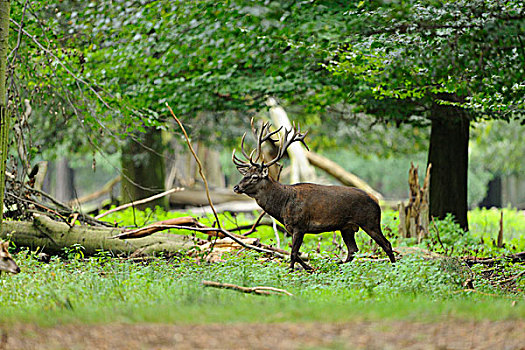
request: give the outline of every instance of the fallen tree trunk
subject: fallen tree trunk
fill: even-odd
[[[81,205],[94,200],[98,199],[103,196],[112,192],[114,187],[122,180],[120,175],[107,182],[101,189],[94,192],[81,197],[69,201],[68,204],[71,206],[77,205]]]
[[[185,191],[177,192],[170,195],[169,198],[170,205],[175,206],[198,206],[209,205],[206,195],[205,189],[186,189]],[[210,191],[210,195],[214,205],[227,202],[236,201],[251,201],[251,199],[247,196],[234,193],[231,189],[215,189]]]
[[[191,247],[195,245],[189,237],[171,234],[150,236],[128,240],[111,239],[111,237],[123,232],[122,229],[87,226],[69,226],[64,223],[55,221],[45,216],[36,216],[33,222],[23,221],[5,221],[0,232],[0,238],[9,239],[20,247],[28,247],[32,250],[39,248],[44,252],[51,254],[63,253],[63,248],[79,244],[85,247],[83,251],[86,256],[93,255],[101,250],[110,251],[117,255],[122,254],[128,255],[138,252],[142,255],[152,255],[161,253],[172,254]]]

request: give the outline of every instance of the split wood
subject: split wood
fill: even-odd
[[[123,210],[130,207],[146,203],[158,199],[175,192],[179,192],[184,190],[184,188],[177,187],[155,195],[141,200],[125,204],[118,207],[112,209],[108,211],[95,216],[95,219],[99,219],[109,214],[119,211]]]
[[[283,295],[293,296],[293,294],[285,290],[272,287],[259,286],[253,287],[244,287],[232,284],[221,283],[212,281],[208,281],[204,280],[202,284],[207,287],[213,287],[217,288],[230,289],[238,291],[245,293],[252,293],[262,295],[280,295],[285,294]]]

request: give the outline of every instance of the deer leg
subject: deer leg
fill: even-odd
[[[343,229],[340,231],[344,242],[347,248],[348,252],[347,259],[343,262],[346,263],[351,262],[353,259],[355,254],[358,250],[358,248],[355,239],[355,232],[353,229],[349,228],[350,229]]]
[[[392,263],[395,263],[395,259],[392,248],[391,244],[382,233],[381,228],[379,227],[372,229],[364,227],[362,227],[365,232],[371,237],[372,237],[377,244],[383,249],[389,258]]]
[[[302,260],[299,256],[299,250],[302,244],[304,236],[304,233],[300,232],[294,231],[292,235],[292,246],[291,255],[290,270],[293,271],[295,262],[299,262],[304,269],[307,270],[312,270],[312,268]]]

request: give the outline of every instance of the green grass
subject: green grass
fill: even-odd
[[[156,259],[147,264],[115,260],[103,255],[94,258],[65,260],[55,257],[49,265],[38,262],[29,254],[20,252],[17,256],[23,271],[20,275],[0,277],[0,303],[2,307],[0,322],[34,322],[45,325],[67,322],[166,322],[173,323],[318,321],[323,322],[342,322],[356,319],[394,319],[431,320],[448,317],[475,319],[504,319],[525,317],[525,304],[522,296],[505,292],[488,284],[480,276],[474,277],[474,285],[480,293],[463,292],[462,282],[471,275],[467,268],[456,261],[431,261],[413,257],[405,258],[393,266],[387,262],[358,261],[342,266],[322,260],[314,262],[320,271],[316,275],[303,272],[288,273],[285,263],[261,260],[259,255],[251,253],[241,256],[230,256],[220,263],[202,264],[183,258],[174,260]],[[295,296],[261,296],[201,286],[202,279],[247,286],[271,286],[286,289]],[[513,307],[512,300],[520,301]]]
[[[62,257],[53,257],[50,264],[38,262],[31,251],[22,250],[14,255],[23,271],[17,275],[0,275],[0,322],[34,322],[44,325],[71,322],[100,323],[110,322],[199,323],[222,322],[342,322],[358,319],[400,319],[430,321],[446,318],[481,319],[499,320],[525,318],[525,277],[521,274],[509,288],[503,289],[499,282],[524,270],[525,266],[504,261],[492,267],[479,265],[469,268],[456,257],[466,254],[499,255],[518,250],[523,235],[518,232],[525,221],[518,211],[515,216],[506,209],[504,215],[509,221],[505,248],[495,248],[490,240],[482,238],[497,226],[499,215],[482,211],[470,212],[472,231],[466,234],[459,230],[450,218],[436,223],[443,245],[436,243],[436,232],[418,246],[439,252],[445,257],[428,261],[418,256],[406,256],[394,265],[383,261],[370,261],[361,257],[381,253],[364,233],[357,234],[362,255],[349,264],[339,265],[335,262],[346,252],[340,250],[340,237],[333,243],[333,234],[308,235],[302,250],[310,254],[316,273],[310,274],[303,271],[288,273],[287,262],[271,261],[252,251],[224,257],[221,262],[211,264],[198,262],[194,258],[179,256],[169,259],[158,258],[140,263],[118,259],[105,252],[85,260],[79,246],[66,249]],[[261,296],[202,286],[202,279],[245,286],[270,286],[285,289],[295,296]],[[396,212],[386,212],[383,217],[384,232],[395,245],[415,245],[414,241],[398,238]],[[167,218],[171,215],[160,211],[137,213],[134,218],[119,212],[119,221],[128,226],[134,221],[140,225]],[[268,244],[274,238],[272,228],[261,228],[256,235]],[[245,223],[252,219],[242,216],[223,218],[225,226]],[[467,291],[464,282],[470,279],[476,291]],[[281,240],[284,246],[289,239],[281,235]],[[517,227],[516,234],[511,227]]]
[[[514,250],[525,251],[525,212],[510,208],[500,209],[484,209],[476,208],[468,213],[469,229],[475,237],[481,238],[486,242],[496,241],[500,228],[500,221],[501,213],[503,213],[503,242],[509,250]]]

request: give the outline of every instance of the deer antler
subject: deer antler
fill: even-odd
[[[252,117],[251,124],[252,132],[257,142],[256,147],[249,155],[244,148],[246,134],[245,132],[241,140],[241,151],[246,160],[247,161],[242,160],[235,155],[235,149],[232,154],[232,161],[240,172],[244,173],[246,169],[252,166],[261,167],[269,167],[278,162],[284,155],[288,147],[294,142],[299,141],[303,143],[305,147],[309,150],[308,147],[304,141],[304,139],[308,132],[302,133],[301,134],[299,125],[296,129],[295,123],[293,124],[292,129],[285,129],[283,139],[279,133],[283,128],[282,126],[274,131],[270,131],[271,124],[268,122],[262,122],[258,132],[254,126],[254,121]],[[277,156],[269,162],[265,164],[262,159],[262,146],[265,141],[270,141],[274,143],[279,142],[280,145]],[[278,140],[271,138],[277,134],[278,136]],[[294,131],[291,137],[288,136]]]
[[[233,162],[239,170],[240,171],[242,170],[240,169],[249,168],[251,165],[247,162],[243,161],[236,156],[235,153],[235,148],[232,153],[232,160]]]
[[[283,139],[280,138],[280,144],[277,156],[266,164],[262,166],[269,167],[278,162],[284,155],[288,147],[294,142],[299,141],[305,146],[308,151],[309,149],[307,145],[304,140],[304,139],[308,133],[308,131],[304,133],[300,133],[300,126],[295,126],[294,122],[291,129],[285,129]],[[290,138],[289,136],[292,131],[294,132]]]
[[[256,151],[256,155],[253,162],[257,162],[262,155],[262,144],[268,140],[274,143],[278,141],[273,139],[272,140],[272,136],[279,133],[282,128],[282,126],[278,129],[270,133],[270,128],[271,124],[268,122],[261,124],[261,128],[257,136],[256,131],[253,125],[253,117],[252,120],[252,131],[256,137],[257,143]]]
[[[244,161],[239,158],[235,155],[235,149],[233,150],[232,155],[232,160],[235,165],[239,171],[240,172],[244,174],[246,171],[246,169],[251,167],[252,166],[257,166],[258,164],[253,161],[253,155],[255,151],[254,149],[249,155],[248,155],[244,148],[244,142],[246,137],[246,133],[244,133],[242,138],[241,141],[241,151],[243,155],[248,161]]]

